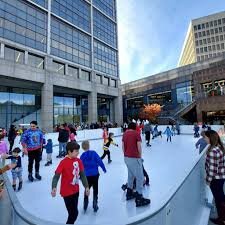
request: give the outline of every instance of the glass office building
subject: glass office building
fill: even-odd
[[[102,104],[98,103],[100,95],[104,95],[105,101],[120,104],[122,100],[118,103],[120,82],[119,78],[118,61],[118,47],[116,5],[116,0],[12,0],[8,1],[4,0],[0,0],[0,60],[4,60],[4,67],[0,68],[0,79],[7,79],[9,84],[15,79],[19,82],[23,80],[25,85],[21,85],[26,89],[25,80],[37,82],[41,83],[39,91],[40,100],[39,105],[41,117],[48,111],[51,105],[52,118],[51,123],[64,122],[95,122],[100,118],[116,120],[111,122],[120,122],[122,115],[112,115],[116,112],[110,112],[110,108],[107,104],[106,110],[102,110]],[[15,72],[8,74],[5,72],[8,61],[17,68],[22,68],[27,71],[19,77]],[[51,82],[52,97],[41,95],[46,92],[48,87],[43,87]],[[64,93],[60,92],[60,97],[55,89],[55,86],[60,86],[65,88]],[[0,96],[0,102],[11,102],[10,97],[7,101]],[[44,119],[39,119],[43,122],[49,120],[50,114]],[[0,126],[8,127],[8,124],[1,122]],[[66,89],[75,89],[75,93],[72,93]],[[43,103],[47,97],[51,103]],[[11,93],[11,86],[9,85],[7,93]],[[6,93],[4,89],[0,89],[0,92]],[[15,112],[8,110],[9,115]],[[101,117],[98,117],[98,112],[101,112]],[[95,109],[94,114],[89,111]],[[97,110],[93,105],[97,104]],[[42,74],[38,77],[37,73]],[[58,82],[62,78],[62,82]],[[71,85],[74,81],[75,85]]]

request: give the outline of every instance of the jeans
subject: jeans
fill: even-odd
[[[66,146],[67,142],[59,142],[59,154],[60,156],[65,155],[66,151]]]
[[[144,177],[143,170],[143,163],[141,158],[135,158],[125,157],[124,160],[128,170],[128,188],[133,189],[133,184],[135,177],[136,179],[136,191],[139,193],[137,194],[142,194],[143,186]]]
[[[75,193],[75,194],[68,196],[64,197],[64,201],[68,212],[68,218],[66,224],[74,224],[77,218],[78,214],[78,207],[77,209],[78,203],[79,193]]]

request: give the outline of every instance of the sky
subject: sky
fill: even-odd
[[[118,26],[119,52],[119,57],[120,77],[122,84],[161,72],[175,68],[177,65],[187,31],[190,21],[197,18],[225,10],[225,0],[144,0],[117,0]]]

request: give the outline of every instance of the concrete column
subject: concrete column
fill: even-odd
[[[26,66],[28,63],[28,51],[25,51],[25,57],[24,62]]]
[[[89,124],[92,123],[97,122],[98,118],[97,113],[97,93],[98,92],[94,91],[88,94],[88,120]]]
[[[47,31],[47,54],[50,54],[51,44],[51,0],[48,0],[48,16]]]
[[[53,71],[53,69],[52,65],[53,59],[51,57],[47,56],[45,58],[45,69],[48,70]]]
[[[114,111],[115,113],[114,100],[110,99],[110,104],[109,102],[110,106],[110,122],[115,122],[115,115]]]
[[[115,121],[118,125],[119,126],[123,124],[123,112],[122,99],[122,95],[120,94],[119,96],[114,99],[114,115]]]
[[[198,122],[203,122],[202,113],[201,109],[200,111],[200,106],[198,103],[196,107],[197,117],[197,122],[200,123]]]
[[[65,64],[65,75],[68,75],[68,64]]]
[[[47,131],[48,132],[52,132],[53,130],[53,83],[50,78],[50,74],[46,74],[46,78],[45,82],[42,87],[41,96],[41,127]]]
[[[79,68],[78,73],[78,78],[80,79],[82,75],[82,71],[81,68]]]
[[[0,58],[4,58],[4,49],[5,45],[2,43],[1,42],[0,49]]]

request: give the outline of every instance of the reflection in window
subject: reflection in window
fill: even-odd
[[[96,75],[96,83],[102,84],[100,83],[102,83],[102,79],[101,75]]]
[[[79,72],[78,68],[72,67],[73,66],[68,66],[68,74],[74,77],[78,78],[78,70]]]
[[[56,72],[64,75],[65,73],[65,64],[60,63],[55,61],[52,62],[54,63],[52,63],[54,71]]]
[[[4,58],[11,61],[15,61],[13,62],[24,64],[24,58],[25,54],[24,51],[18,50],[17,49],[6,46],[5,47]]]
[[[37,68],[44,69],[44,58],[36,55],[34,54],[29,53],[28,56],[28,64],[32,66]]]
[[[81,71],[81,76],[79,78],[83,80],[90,81],[90,72],[82,70]]]
[[[111,86],[116,88],[116,80],[112,79],[111,78],[111,83],[110,81]]]
[[[193,100],[194,95],[193,90],[193,85],[192,87],[191,82],[183,82],[185,83],[180,83],[176,85],[177,99],[177,103],[181,104],[182,105],[186,105],[192,102]]]
[[[109,78],[107,77],[103,77],[103,84],[109,86]]]
[[[115,19],[116,14],[115,9],[115,0],[93,0],[93,4],[102,11],[106,14],[113,19]]]

